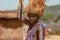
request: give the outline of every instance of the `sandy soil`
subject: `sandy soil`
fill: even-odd
[[[47,36],[45,40],[60,40],[60,35],[50,35],[48,38]]]
[[[21,39],[22,33],[20,28],[14,29],[4,29],[3,27],[2,31],[0,28],[0,40],[23,40]],[[58,35],[50,35],[48,38],[47,36],[45,40],[60,40],[60,36]]]
[[[0,40],[23,40],[22,35],[22,30],[19,28],[15,29],[7,28],[1,28],[0,26]]]

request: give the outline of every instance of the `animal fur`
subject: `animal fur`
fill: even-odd
[[[25,8],[25,15],[29,14],[28,13],[28,12],[32,11],[30,12],[36,13],[41,17],[43,14],[43,12],[45,8],[45,0],[29,0],[29,4],[31,4],[29,6]]]

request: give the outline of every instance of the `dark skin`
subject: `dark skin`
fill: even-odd
[[[30,31],[33,27],[38,21],[40,17],[36,14],[30,13],[29,12],[27,16],[29,19],[30,20],[26,19],[25,18],[25,23],[29,25],[28,31],[29,29]]]
[[[37,23],[39,18],[38,19],[38,15],[30,13],[31,14],[26,15],[29,17],[29,25],[30,23],[29,27],[30,26],[28,30],[31,30],[36,23]]]
[[[29,25],[28,31],[27,31],[28,33],[30,29],[31,30],[38,21],[40,17],[39,16],[39,15],[31,13],[28,13],[27,18],[28,16],[29,20],[25,19],[25,23]],[[38,29],[36,32],[37,40],[39,40],[39,36],[38,38],[39,33]],[[38,31],[38,34],[37,33]]]

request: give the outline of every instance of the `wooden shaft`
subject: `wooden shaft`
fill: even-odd
[[[21,5],[20,12],[20,20],[22,20],[22,12],[23,4],[22,0],[20,0]]]

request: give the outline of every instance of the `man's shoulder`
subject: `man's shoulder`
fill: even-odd
[[[47,24],[40,22],[39,21],[36,25],[36,26],[40,26],[41,24],[45,29],[47,25]]]

